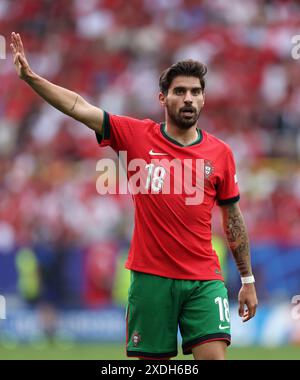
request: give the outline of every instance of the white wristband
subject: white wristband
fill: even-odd
[[[255,281],[255,279],[253,275],[245,277],[241,277],[241,280],[242,284],[247,284],[254,283]]]

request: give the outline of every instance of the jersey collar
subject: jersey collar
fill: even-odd
[[[198,135],[197,139],[193,142],[187,145],[185,145],[179,142],[170,136],[168,134],[165,129],[166,125],[166,123],[164,122],[160,124],[160,130],[163,136],[168,140],[174,144],[181,147],[187,147],[192,146],[198,144],[202,141],[203,137],[203,135],[201,129],[196,128]]]

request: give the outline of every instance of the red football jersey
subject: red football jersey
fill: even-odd
[[[159,124],[149,119],[143,120],[109,114],[105,112],[102,136],[96,135],[100,146],[111,146],[120,156],[124,150],[127,155],[127,177],[130,183],[135,209],[135,227],[128,257],[125,267],[132,270],[176,279],[199,280],[223,279],[218,258],[212,247],[211,214],[215,201],[220,205],[239,201],[239,192],[233,155],[228,145],[210,134],[198,129],[198,139],[186,147],[167,135],[164,123]]]

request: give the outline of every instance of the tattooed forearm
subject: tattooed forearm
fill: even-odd
[[[247,276],[252,274],[251,266],[251,261],[250,254],[249,241],[247,232],[244,220],[238,205],[237,203],[222,207],[223,215],[223,224],[228,243],[234,257],[236,264],[241,276]]]

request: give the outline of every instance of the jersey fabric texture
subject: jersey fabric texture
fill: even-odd
[[[135,225],[129,255],[125,265],[127,269],[175,279],[198,280],[223,280],[218,257],[212,247],[211,214],[215,202],[222,205],[239,201],[239,192],[233,155],[228,145],[205,131],[198,130],[198,139],[192,144],[185,146],[168,136],[164,123],[159,124],[149,119],[139,120],[124,116],[111,115],[105,112],[102,135],[97,135],[99,146],[111,146],[117,154],[126,151],[127,156],[125,165],[128,179],[133,190],[141,189],[141,191],[132,191],[135,208]],[[192,189],[199,191],[200,202],[196,204],[188,204],[189,200],[194,202]],[[164,193],[167,183],[170,190]],[[185,188],[186,182],[191,184]]]

